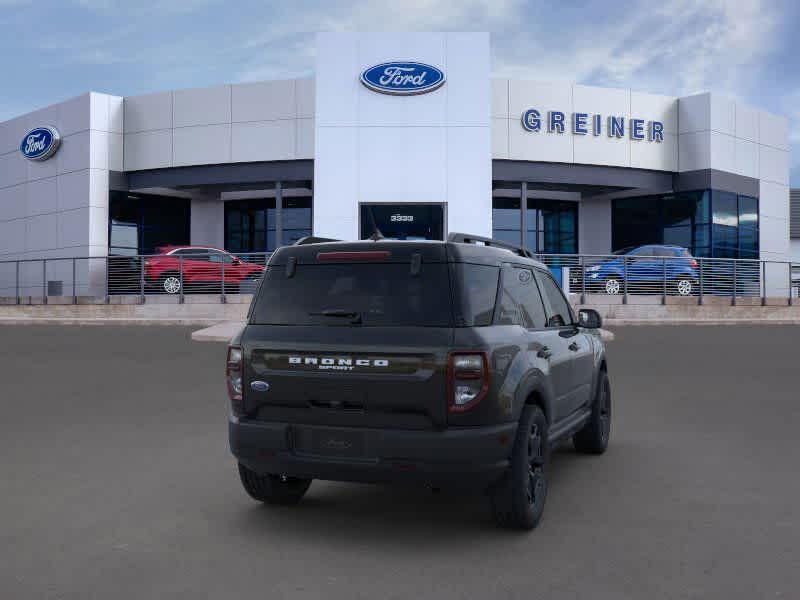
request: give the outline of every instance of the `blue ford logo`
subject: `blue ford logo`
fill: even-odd
[[[39,127],[30,131],[24,136],[20,146],[21,153],[27,158],[33,160],[45,160],[51,157],[58,149],[61,140],[59,132],[54,127]]]
[[[377,92],[396,95],[412,95],[425,93],[435,90],[445,83],[445,76],[442,70],[430,65],[416,62],[386,62],[371,67],[363,71],[361,75],[361,82],[370,89]]]

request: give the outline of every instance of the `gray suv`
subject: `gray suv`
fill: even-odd
[[[487,490],[497,523],[527,530],[537,526],[545,505],[549,450],[571,438],[579,452],[603,454],[609,440],[611,407],[605,348],[596,330],[602,325],[596,311],[582,309],[576,316],[550,272],[525,249],[484,238],[453,233],[446,241],[376,241],[344,242],[307,238],[274,252],[251,306],[247,325],[228,348],[226,377],[231,404],[229,439],[245,491],[258,501],[285,504],[299,502],[313,479],[361,482],[414,482],[433,487],[457,486]]]

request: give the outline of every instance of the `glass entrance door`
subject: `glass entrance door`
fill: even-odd
[[[444,240],[444,206],[440,204],[404,204],[361,204],[360,209],[360,239],[369,239],[377,230],[385,239],[412,240]]]

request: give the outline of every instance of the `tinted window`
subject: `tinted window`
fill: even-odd
[[[459,319],[459,324],[466,326],[485,326],[491,324],[496,300],[499,271],[499,267],[469,264],[454,264],[454,272],[460,296],[459,308],[460,312]]]
[[[183,256],[185,260],[204,261],[209,261],[209,250],[203,249],[182,249],[176,251],[171,254],[174,256]]]
[[[293,277],[287,277],[285,267],[271,267],[267,270],[253,311],[252,322],[256,324],[295,325],[358,326],[451,326],[451,304],[447,264],[424,264],[419,274],[412,277],[410,264],[353,264],[297,265]],[[357,312],[361,319],[361,325],[354,324],[351,317],[324,316],[323,311]]]
[[[212,251],[209,255],[209,261],[215,263],[223,263],[230,264],[234,262],[232,256],[228,254],[217,251]]]
[[[655,247],[653,251],[653,255],[659,257],[672,257],[681,255],[680,250],[675,248]]]
[[[559,287],[549,274],[542,273],[538,273],[537,276],[543,295],[547,298],[549,305],[549,317],[548,326],[558,326],[571,324],[573,320],[570,307]]]
[[[501,304],[498,316],[498,325],[520,325],[527,328],[541,328],[545,326],[545,314],[543,304],[532,271],[528,269],[514,267],[503,269],[503,284]]]

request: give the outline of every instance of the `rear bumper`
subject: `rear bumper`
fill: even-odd
[[[516,422],[485,427],[453,428],[442,431],[423,431],[311,426],[272,422],[241,420],[232,417],[229,423],[230,449],[239,462],[258,473],[276,473],[305,478],[361,482],[411,482],[452,487],[484,487],[498,480],[507,469],[517,427]]]

